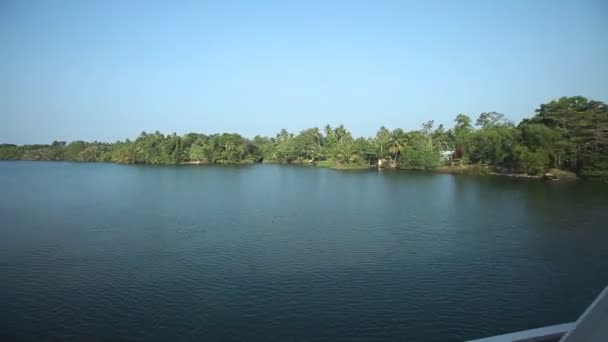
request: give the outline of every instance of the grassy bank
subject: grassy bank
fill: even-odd
[[[557,169],[551,169],[544,173],[537,174],[517,173],[512,173],[493,170],[490,166],[479,164],[472,164],[470,165],[448,165],[437,168],[435,171],[440,173],[459,174],[488,175],[521,178],[530,178],[539,179],[546,178],[562,180],[571,180],[578,179],[577,175],[573,172]]]
[[[370,167],[369,166],[362,164],[342,164],[329,160],[322,160],[324,161],[320,161],[315,164],[318,167],[325,168],[329,168],[341,170],[360,170],[367,169]]]
[[[255,161],[248,159],[244,160],[242,160],[237,162],[225,161],[217,161],[213,163],[212,163],[205,161],[186,161],[178,163],[178,165],[250,165],[256,163]],[[161,164],[164,165],[172,165],[170,164]]]
[[[440,167],[434,170],[439,173],[460,174],[468,174],[483,175],[487,175],[491,174],[491,169],[487,165],[477,164],[471,164],[469,165],[446,165]]]
[[[571,180],[580,178],[574,173],[569,171],[568,171],[557,169],[549,169],[548,173],[558,178],[558,179],[567,180]]]

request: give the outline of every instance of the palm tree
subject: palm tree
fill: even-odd
[[[289,133],[284,127],[277,135],[276,138],[281,142],[283,142],[293,137],[293,134]]]
[[[345,128],[341,123],[341,125],[334,129],[334,134],[338,143],[342,141],[345,138],[351,134]]]
[[[325,134],[328,139],[330,137],[333,136],[333,130],[329,124],[327,124],[324,128]]]
[[[390,140],[391,134],[390,130],[385,127],[386,126],[381,126],[379,130],[376,135],[376,144],[379,151],[379,158],[383,158],[384,156],[385,150],[387,150],[387,146]]]
[[[324,153],[326,158],[330,158],[333,156],[335,147],[336,145],[336,141],[334,133],[334,131],[330,125],[329,124],[324,127],[325,135],[325,144],[323,150]]]
[[[407,135],[403,130],[398,128],[393,131],[390,136],[388,143],[388,148],[389,152],[393,155],[393,162],[396,166],[397,160],[403,150],[407,144]]]
[[[319,150],[321,149],[322,145],[323,136],[318,127],[313,127],[312,130],[313,134],[318,146]]]

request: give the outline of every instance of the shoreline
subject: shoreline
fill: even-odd
[[[538,179],[547,179],[542,175],[536,175],[522,174],[506,173],[492,172],[488,175],[504,177],[519,178]],[[556,179],[554,180],[558,180],[560,179]]]
[[[563,181],[580,180],[581,178],[572,172],[556,169],[551,169],[547,170],[541,174],[514,173],[500,172],[492,170],[488,167],[486,167],[471,165],[473,166],[459,167],[454,167],[448,166],[439,168],[433,171],[435,171],[439,173],[450,174],[487,175],[494,176],[516,178],[537,179],[555,181]]]
[[[344,171],[381,170],[408,171],[457,175],[497,176],[500,177],[519,178],[558,181],[563,181],[582,180],[582,178],[571,172],[557,169],[551,169],[542,174],[534,175],[523,173],[507,173],[492,171],[488,166],[471,165],[455,167],[453,166],[444,166],[433,169],[405,169],[390,167],[383,168],[370,165],[343,165],[325,161],[313,163],[289,163],[278,161],[267,161],[248,163],[224,164],[219,164],[195,161],[183,162],[175,165],[207,165],[211,166],[216,165],[244,165],[259,164],[282,165],[305,166],[309,167],[322,168]]]
[[[0,160],[3,161],[18,161],[41,162],[64,162],[87,163],[105,163],[117,165],[135,165],[158,166],[193,166],[197,165],[204,166],[241,166],[258,164],[283,165],[300,166],[331,169],[341,171],[385,170],[402,171],[411,171],[429,173],[460,175],[495,176],[502,177],[533,179],[557,181],[562,181],[585,180],[572,172],[556,169],[551,169],[542,174],[536,175],[532,175],[524,173],[505,173],[493,171],[487,167],[472,165],[456,167],[452,166],[444,166],[434,169],[412,169],[390,168],[381,168],[369,165],[345,165],[330,163],[299,163],[288,163],[277,161],[273,161],[230,163],[211,163],[200,161],[189,161],[172,164],[117,163],[109,161],[85,162],[79,161],[57,160]]]

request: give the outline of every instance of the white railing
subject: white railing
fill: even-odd
[[[501,335],[484,338],[472,341],[471,342],[527,342],[556,341],[575,327],[575,323],[573,322],[539,328],[522,331]]]
[[[598,296],[580,317],[576,322],[560,324],[517,332],[474,340],[470,342],[551,342],[555,341],[566,342],[608,342],[608,285]]]

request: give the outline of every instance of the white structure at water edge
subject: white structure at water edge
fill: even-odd
[[[445,161],[449,161],[453,158],[455,151],[453,150],[442,150],[439,152],[442,160]]]

